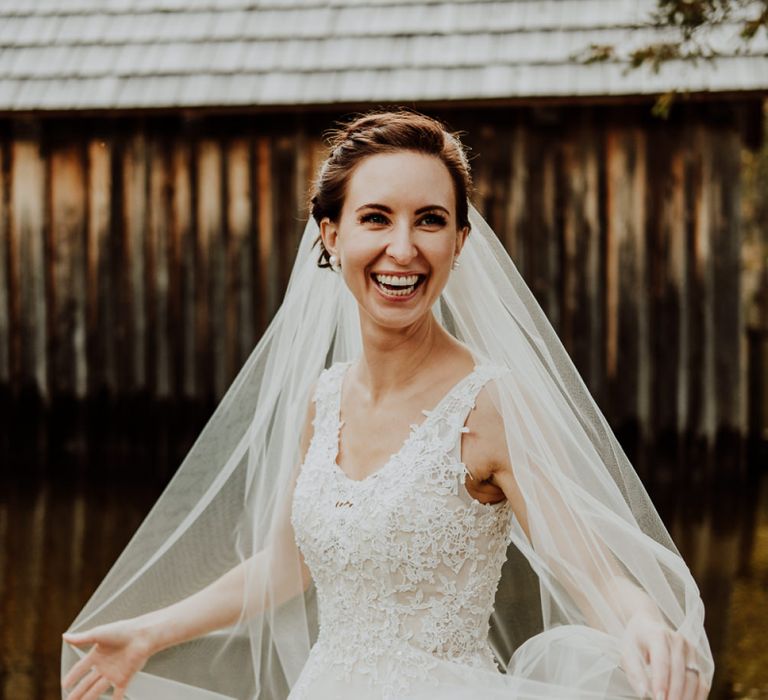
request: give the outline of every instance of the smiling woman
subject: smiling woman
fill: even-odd
[[[714,672],[698,589],[631,465],[535,300],[492,231],[469,203],[471,180],[462,144],[442,124],[424,115],[403,111],[368,114],[333,132],[332,150],[315,183],[311,210],[285,300],[277,315],[149,517],[65,637],[63,664],[71,700],[94,699],[111,686],[116,698],[434,699],[665,698],[705,698]]]
[[[397,323],[408,322],[402,316],[407,301],[410,319],[427,318],[429,310],[438,299],[469,230],[468,226],[457,229],[454,187],[449,170],[439,157],[412,151],[401,151],[368,155],[354,166],[354,174],[349,180],[343,205],[336,222],[316,206],[312,215],[318,220],[323,248],[336,259],[344,280],[364,314],[373,324],[382,323],[393,313],[397,314]],[[377,204],[366,203],[371,197]]]

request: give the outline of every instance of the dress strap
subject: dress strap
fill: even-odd
[[[321,372],[317,379],[313,399],[316,404],[316,414],[326,410],[332,411],[341,393],[341,386],[345,372],[351,362],[337,362],[332,365]]]
[[[443,425],[444,442],[446,453],[452,457],[452,463],[456,468],[458,475],[463,479],[466,474],[474,478],[461,459],[461,443],[463,434],[471,432],[466,424],[469,414],[476,404],[477,397],[484,386],[491,380],[500,377],[509,372],[508,368],[495,365],[479,365],[472,374],[440,407],[433,418]]]
[[[339,423],[338,418],[338,404],[344,373],[351,362],[337,362],[321,372],[317,379],[312,399],[315,403],[315,413],[313,421],[313,435],[312,442],[323,456],[323,460],[333,459],[338,440]]]
[[[451,392],[432,413],[434,419],[444,421],[463,433],[469,431],[464,425],[470,411],[474,408],[477,397],[480,391],[490,379],[499,377],[508,372],[507,368],[494,365],[477,365],[472,373]]]

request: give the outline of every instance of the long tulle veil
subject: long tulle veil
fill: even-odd
[[[498,239],[479,213],[470,205],[471,232],[461,254],[461,262],[433,310],[440,322],[479,357],[510,370],[495,381],[494,400],[503,419],[510,460],[527,507],[530,541],[516,520],[491,622],[490,640],[504,671],[528,684],[525,697],[560,697],[564,687],[571,697],[634,697],[622,669],[619,648],[625,621],[607,593],[614,576],[623,576],[648,594],[673,628],[680,630],[694,646],[702,674],[710,685],[714,667],[703,625],[704,611],[697,586],[660,519],[646,491],[549,322]],[[243,560],[249,561],[250,594],[240,624],[159,653],[133,680],[128,698],[284,698],[304,665],[318,629],[313,587],[305,589],[290,520],[292,490],[299,470],[299,435],[313,384],[324,367],[358,356],[361,347],[357,307],[339,275],[316,265],[318,225],[310,218],[305,228],[283,304],[150,514],[70,628],[74,631],[153,610],[199,590]],[[82,653],[66,644],[61,655],[64,673]]]

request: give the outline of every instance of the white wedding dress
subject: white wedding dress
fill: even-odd
[[[703,623],[705,610],[697,587],[640,480],[550,324],[494,232],[470,204],[471,233],[462,251],[462,267],[454,272],[433,309],[437,322],[474,353],[476,368],[446,394],[383,466],[361,482],[348,478],[337,465],[340,384],[349,362],[337,363],[321,373],[324,362],[354,358],[362,352],[358,305],[341,278],[318,267],[314,245],[320,230],[311,217],[307,223],[283,304],[160,499],[68,631],[81,631],[181,601],[242,563],[255,562],[242,624],[158,653],[132,681],[126,696],[136,700],[265,698],[443,700],[613,700],[636,697],[623,665],[641,650],[626,635],[626,610],[616,602],[611,584],[617,576],[638,588],[690,644],[708,685],[715,670]],[[491,385],[520,494],[527,508],[529,540],[508,503],[482,505],[467,493],[461,454],[462,429],[478,393]],[[296,478],[297,426],[301,425],[309,388],[318,376],[313,439]],[[311,571],[317,595],[303,596],[299,549]],[[85,651],[62,647],[62,674],[66,674]]]
[[[486,382],[506,369],[480,364],[450,390],[420,424],[414,425],[402,446],[383,466],[362,480],[352,480],[337,466],[341,383],[349,363],[337,363],[322,373],[316,387],[314,433],[296,484],[291,518],[297,541],[314,580],[318,599],[319,635],[300,676],[289,695],[290,700],[435,697],[481,697],[490,682],[504,680],[488,642],[489,620],[513,524],[510,503],[482,504],[469,495],[464,486],[466,468],[459,455],[464,424],[479,391]]]

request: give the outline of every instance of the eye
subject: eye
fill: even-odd
[[[387,223],[387,219],[383,214],[376,212],[373,212],[362,215],[359,219],[359,223],[369,223],[380,224],[382,225]]]
[[[421,220],[429,226],[437,226],[441,227],[446,225],[446,218],[436,213],[427,213]]]

